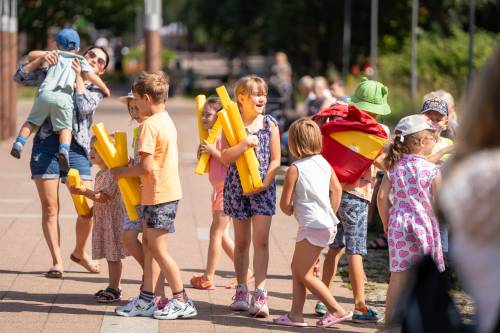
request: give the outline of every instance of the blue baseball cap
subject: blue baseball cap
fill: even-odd
[[[423,113],[431,111],[435,111],[439,113],[444,116],[448,116],[448,107],[447,103],[443,100],[439,98],[435,97],[432,97],[424,102],[421,111],[421,113]]]
[[[80,38],[77,32],[74,30],[70,28],[65,28],[61,30],[60,30],[55,37],[55,40],[59,47],[60,47],[64,50],[69,51],[75,50],[80,48]]]

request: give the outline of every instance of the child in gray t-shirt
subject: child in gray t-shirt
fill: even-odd
[[[69,169],[69,150],[71,142],[71,135],[73,119],[73,91],[76,78],[76,74],[72,67],[73,60],[78,59],[80,63],[83,78],[97,85],[105,96],[109,96],[109,90],[97,74],[94,73],[91,67],[85,58],[76,54],[79,50],[80,43],[80,39],[78,34],[75,30],[66,28],[59,31],[55,38],[57,44],[58,50],[56,51],[58,59],[57,63],[49,67],[46,77],[40,87],[34,104],[26,122],[23,125],[13,145],[11,152],[12,156],[19,158],[26,140],[36,127],[40,127],[48,116],[50,118],[54,131],[59,132],[59,164],[61,170],[66,171]],[[39,54],[37,51],[31,53]]]

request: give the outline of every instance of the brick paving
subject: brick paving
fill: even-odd
[[[92,296],[94,292],[106,286],[106,262],[101,260],[102,272],[97,275],[85,273],[80,266],[70,261],[69,257],[75,241],[74,222],[76,217],[67,189],[60,188],[60,211],[61,245],[65,268],[64,279],[46,279],[43,274],[51,264],[49,252],[43,236],[40,220],[40,205],[34,184],[30,179],[29,162],[31,139],[21,160],[15,160],[8,155],[11,141],[0,142],[0,244],[0,332],[222,332],[296,332],[305,330],[272,325],[270,319],[254,319],[244,315],[233,313],[227,309],[234,292],[223,287],[232,276],[232,263],[222,255],[216,276],[217,291],[202,291],[189,288],[189,280],[193,273],[201,273],[205,264],[208,244],[207,236],[210,223],[209,184],[208,179],[194,174],[197,133],[193,101],[175,97],[169,102],[168,107],[179,132],[180,172],[183,194],[176,222],[177,232],[169,240],[168,248],[179,264],[188,293],[194,299],[200,315],[193,320],[159,321],[148,318],[123,318],[112,315],[115,305],[110,306],[96,303]],[[273,220],[270,239],[270,254],[268,287],[271,318],[288,310],[291,304],[291,289],[290,262],[293,251],[296,222],[279,211]],[[95,117],[94,122],[103,122],[109,131],[124,130],[130,133],[133,126],[124,107],[120,105],[116,98],[109,98],[102,103]],[[122,284],[124,299],[135,296],[140,283],[141,273],[139,267],[131,257],[124,260],[124,270]],[[339,280],[332,285],[332,292],[346,309],[352,310],[352,292],[342,286]],[[348,322],[331,328],[336,332],[375,332],[376,325],[361,325]],[[313,326],[316,318],[313,314],[315,301],[310,297],[305,305],[306,321]],[[23,121],[31,106],[32,100],[18,102],[18,119]],[[312,327],[306,331],[320,331]]]

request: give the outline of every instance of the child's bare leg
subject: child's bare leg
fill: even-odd
[[[313,269],[317,259],[323,248],[310,244],[306,239],[296,243],[293,262],[294,266],[293,275],[301,280],[304,285],[325,305],[330,313],[334,314],[336,313],[341,316],[345,314],[345,310],[339,305],[325,284],[313,275]]]
[[[133,257],[144,270],[144,254],[142,244],[138,238],[139,232],[135,230],[125,230],[122,237],[123,239],[123,243],[126,249]]]
[[[232,239],[228,233],[229,225],[230,224],[228,223],[226,227],[226,229],[222,235],[222,247],[224,251],[229,258],[234,264],[234,247],[235,245]],[[248,268],[247,279],[247,280],[251,278],[253,275],[252,271]],[[230,217],[227,217],[229,223],[231,220]]]
[[[356,254],[351,255],[347,255],[349,270],[349,278],[352,288],[355,305],[356,309],[364,310],[366,308],[365,299],[365,292],[364,288],[365,280],[365,276],[362,259],[362,255]]]
[[[222,234],[222,247],[224,251],[231,261],[234,261],[234,243],[232,239],[229,235],[228,232],[229,226],[229,222],[231,221],[230,217],[226,215],[225,218],[227,218],[228,222],[224,231]]]
[[[213,212],[213,220],[210,229],[210,240],[209,244],[207,261],[207,265],[204,277],[208,280],[213,280],[216,268],[216,265],[221,251],[223,240],[224,234],[229,222],[229,217],[225,215],[221,211]],[[234,257],[234,244],[233,247],[233,252],[230,257]]]
[[[62,144],[67,144],[67,145],[71,144],[71,129],[67,129],[61,129],[59,132],[59,143]]]
[[[143,290],[153,293],[157,296],[165,297],[164,284],[164,279],[163,275],[158,264],[154,259],[149,248],[147,236],[143,233],[142,245],[143,257]]]
[[[251,224],[249,220],[238,220],[234,219],[233,221],[235,241],[234,256],[234,264],[236,277],[238,284],[242,284],[246,286],[247,282],[247,274],[249,267],[249,251],[251,240]]]
[[[120,288],[120,284],[122,273],[122,262],[123,261],[120,260],[116,261],[107,261],[108,265],[109,275],[109,285],[112,289],[119,290]]]
[[[152,270],[152,274],[154,290],[154,294],[157,296],[162,296],[160,297],[165,298],[165,279],[164,275],[161,271],[160,267],[157,262],[153,258]]]
[[[271,216],[255,215],[252,219],[252,226],[253,230],[252,237],[252,241],[254,249],[254,254],[253,263],[255,279],[255,289],[265,289],[265,285],[267,276],[269,256],[269,234],[271,223]],[[248,268],[243,272],[245,280],[247,278]]]
[[[31,123],[26,121],[22,126],[19,132],[18,136],[24,137],[25,139],[29,138],[29,137],[37,126]]]
[[[184,290],[180,271],[176,263],[167,251],[166,242],[167,244],[167,233],[165,230],[150,228],[144,228],[144,234],[147,239],[147,247],[151,255],[158,263],[169,284],[173,294],[176,294]],[[145,285],[145,290],[152,290],[150,289],[146,289],[146,283]]]
[[[325,258],[323,266],[322,282],[329,288],[332,280],[335,276],[337,271],[338,263],[340,259],[344,252],[345,248],[341,248],[337,249],[329,248],[329,249]]]
[[[147,237],[143,234],[142,244],[143,248],[144,257],[143,274],[143,290],[151,292],[154,290],[155,283],[154,279],[153,266],[153,258],[149,250],[148,241]]]
[[[296,261],[301,256],[295,250],[291,265],[292,273],[293,291],[292,304],[291,309],[288,315],[290,319],[294,322],[303,322],[303,309],[306,298],[306,294],[307,292],[306,287],[303,283],[301,278],[294,273],[299,271]]]
[[[398,299],[405,284],[407,279],[407,275],[408,271],[402,272],[391,272],[390,280],[387,292],[386,300],[385,317],[385,325],[389,328],[391,318],[393,314],[395,306],[397,303]]]

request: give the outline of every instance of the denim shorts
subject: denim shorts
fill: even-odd
[[[144,227],[148,228],[152,228],[164,230],[168,233],[174,233],[175,231],[174,223],[177,211],[179,200],[176,201],[168,202],[155,205],[143,205],[143,211],[142,216]]]
[[[35,138],[33,145],[30,164],[32,179],[57,179],[61,178],[65,181],[67,174],[66,172],[61,172],[59,168],[58,154],[59,152],[59,137],[57,133],[55,133],[43,139]],[[79,145],[73,138],[72,140],[69,153],[69,161],[70,167],[78,170],[82,180],[92,180],[91,167],[91,163],[84,148]]]
[[[367,251],[366,245],[367,239],[367,222],[369,202],[354,195],[346,192],[343,192],[339,209],[337,214],[340,222],[337,226],[337,233],[333,242],[329,246],[330,248],[335,249],[346,247],[346,253],[350,255],[355,254],[362,255],[366,255]]]

